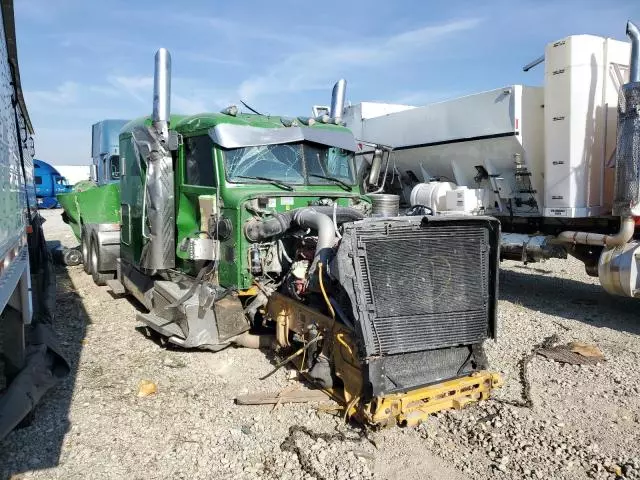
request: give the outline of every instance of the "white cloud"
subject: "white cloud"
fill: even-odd
[[[243,41],[249,40],[266,41],[276,42],[286,44],[291,44],[294,39],[296,43],[303,43],[307,40],[303,37],[295,36],[293,32],[289,30],[285,33],[281,33],[276,29],[266,30],[255,24],[251,24],[246,21],[239,22],[224,18],[182,12],[166,16],[172,23],[179,22],[195,27],[202,27],[218,34],[222,34],[232,40],[237,41],[240,35]],[[303,26],[298,26],[299,29],[303,29]]]
[[[205,112],[209,110],[206,100],[192,96],[185,96],[172,94],[171,104],[171,108],[173,112],[187,115],[192,114]]]
[[[118,90],[122,90],[141,102],[148,98],[151,98],[153,86],[153,77],[149,76],[109,76],[107,79],[110,84]]]
[[[26,91],[25,96],[28,101],[45,105],[68,106],[74,104],[78,101],[80,87],[78,83],[70,81],[66,81],[53,90],[44,90]]]
[[[220,89],[207,86],[196,80],[182,77],[178,77],[172,80],[171,110],[175,113],[184,114],[191,114],[207,112],[219,110],[231,104],[235,96],[235,92],[231,89]]]
[[[244,66],[247,64],[241,60],[233,59],[227,59],[212,55],[211,53],[201,53],[193,51],[182,51],[178,50],[171,53],[176,58],[185,59],[197,63],[231,66]]]
[[[379,39],[369,39],[351,44],[321,46],[308,50],[294,53],[269,68],[266,73],[251,78],[243,82],[239,88],[239,93],[242,98],[250,100],[266,95],[293,92],[298,92],[326,88],[327,83],[337,78],[346,68],[381,68],[382,63],[387,66],[409,58],[417,52],[423,52],[450,35],[475,28],[482,21],[478,17],[462,20],[452,21],[437,25],[428,26]]]

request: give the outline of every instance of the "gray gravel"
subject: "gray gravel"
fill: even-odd
[[[358,478],[498,478],[640,478],[639,382],[640,331],[635,301],[610,297],[599,288],[597,280],[586,276],[579,262],[568,260],[525,266],[506,261],[501,272],[500,339],[486,345],[490,365],[505,376],[506,385],[491,400],[464,410],[434,416],[418,428],[392,428],[375,432],[343,424],[339,418],[318,410],[315,404],[268,406],[235,406],[232,399],[239,393],[281,390],[299,385],[284,369],[262,382],[258,378],[272,369],[272,360],[263,352],[231,348],[216,354],[165,349],[135,329],[136,304],[124,298],[113,298],[105,287],[96,287],[80,267],[59,268],[59,298],[56,325],[74,367],[73,376],[49,394],[39,407],[32,426],[13,432],[0,446],[0,478],[221,478],[353,479]],[[527,378],[531,385],[532,408],[512,406],[523,401],[520,363],[533,347],[555,333],[561,343],[577,340],[597,344],[607,357],[602,364],[578,367],[562,365],[536,356],[529,362]],[[45,225],[48,236],[73,243],[57,212],[44,212],[50,220]],[[138,398],[138,383],[145,378],[158,384],[157,394]]]

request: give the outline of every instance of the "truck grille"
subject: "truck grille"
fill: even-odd
[[[383,238],[361,236],[365,262],[359,262],[361,277],[366,291],[372,292],[365,297],[372,303],[366,306],[373,314],[370,319],[375,345],[374,354],[390,354],[408,352],[480,342],[486,338],[488,322],[489,292],[489,233],[486,229],[475,225],[449,226],[445,228],[408,231],[391,231]]]

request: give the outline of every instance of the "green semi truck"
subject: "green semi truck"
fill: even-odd
[[[63,253],[65,262],[71,266],[84,258],[85,271],[93,275],[94,281],[100,285],[104,285],[108,279],[113,279],[120,248],[120,191],[119,180],[120,176],[119,141],[119,132],[128,120],[106,119],[92,125],[92,150],[91,181],[85,181],[75,185],[72,192],[57,195],[58,201],[64,210],[63,219],[69,225],[80,244],[80,254],[76,249],[67,250]]]
[[[216,351],[232,345],[258,348],[272,346],[293,352],[292,362],[311,380],[343,402],[347,414],[373,424],[417,423],[430,413],[484,398],[501,382],[498,376],[487,371],[482,346],[485,339],[495,337],[499,222],[487,217],[400,215],[387,200],[363,195],[355,166],[358,147],[352,133],[342,123],[346,82],[340,80],[334,88],[330,112],[316,118],[291,118],[240,113],[234,105],[220,112],[188,116],[170,115],[170,56],[163,48],[156,55],[152,116],[131,121],[122,128],[119,139],[119,184],[97,187],[81,194],[70,194],[62,203],[65,209],[98,209],[109,215],[106,225],[119,228],[119,251],[114,270],[109,268],[99,241],[89,238],[83,240],[85,269],[100,283],[107,282],[114,292],[135,296],[145,308],[137,319],[174,345]],[[79,238],[89,229],[77,216]],[[117,223],[112,215],[119,210]]]

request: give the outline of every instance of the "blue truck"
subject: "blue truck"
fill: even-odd
[[[60,193],[67,193],[72,190],[72,186],[68,184],[67,180],[51,165],[41,160],[34,159],[34,179],[37,202],[38,207],[47,209],[58,208],[59,204],[55,196]]]
[[[130,120],[111,119],[107,119],[95,123],[92,127],[92,180],[100,186],[106,184],[119,182],[120,178],[119,135],[121,128]]]

